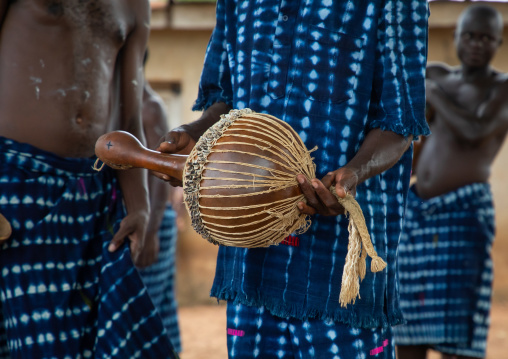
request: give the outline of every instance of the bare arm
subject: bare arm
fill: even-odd
[[[389,169],[398,162],[401,157],[408,149],[413,139],[412,135],[405,137],[390,131],[384,131],[380,129],[373,129],[367,135],[358,152],[355,157],[344,167],[356,173],[358,180],[358,184]]]
[[[347,193],[355,194],[357,185],[372,177],[377,175],[387,170],[397,163],[397,162],[409,147],[414,136],[404,137],[391,131],[384,131],[380,129],[373,129],[367,135],[358,152],[352,160],[343,167],[335,171],[329,173],[320,181],[314,178],[311,183],[307,183],[302,174],[297,177],[303,192],[308,200],[308,205],[301,201],[298,205],[302,213],[311,214],[319,213],[324,215],[335,216],[343,213],[343,209],[328,189],[335,184],[337,194],[341,197],[345,197]]]
[[[129,2],[136,19],[136,25],[130,34],[124,47],[121,51],[120,66],[121,86],[120,90],[121,96],[120,128],[131,133],[143,142],[145,139],[141,119],[142,94],[144,81],[143,70],[143,57],[148,39],[150,10],[148,1],[142,1],[137,0]],[[127,215],[121,223],[119,231],[114,236],[109,249],[114,250],[123,242],[125,237],[129,237],[133,259],[136,263],[143,244],[149,213],[149,202],[146,175],[146,170],[135,169],[128,171],[117,171],[127,211]]]
[[[159,252],[160,244],[158,234],[165,210],[170,194],[171,186],[152,175],[148,175],[148,184],[150,204],[150,215],[145,238],[146,236],[145,246],[139,260],[138,266],[142,267],[147,266],[156,261]],[[167,117],[162,101],[154,91],[145,83],[143,98],[144,98],[142,115],[144,132],[146,139],[147,147],[151,149],[158,147],[160,138],[168,132]]]
[[[491,96],[479,106],[476,112],[469,111],[452,99],[439,85],[435,80],[427,80],[427,99],[441,118],[453,132],[457,137],[470,142],[475,142],[505,132],[508,125],[508,102],[506,102],[506,97],[508,93],[508,80],[501,84],[493,91]]]
[[[157,147],[161,137],[165,135],[169,130],[168,126],[166,113],[162,103],[151,96],[152,100],[145,104],[143,110],[143,126],[148,148],[153,149]],[[154,176],[148,175],[148,184],[150,196],[150,203],[151,213],[148,231],[154,231],[158,229],[160,225],[166,205],[170,196],[171,187]]]

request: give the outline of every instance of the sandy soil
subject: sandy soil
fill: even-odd
[[[226,325],[225,304],[215,305],[185,306],[180,308],[179,312],[183,349],[180,359],[223,359],[227,358],[225,329]],[[508,302],[504,303],[496,303],[493,305],[491,318],[491,328],[489,336],[487,359],[503,359],[508,358]],[[438,359],[439,355],[433,353],[429,359]]]

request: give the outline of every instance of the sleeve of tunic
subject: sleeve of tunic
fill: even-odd
[[[369,110],[370,128],[379,128],[406,136],[411,134],[416,137],[420,135],[428,135],[430,132],[425,119],[425,73],[427,58],[428,30],[428,5],[426,0],[385,0],[385,6],[381,10],[378,22],[376,57],[371,101]]]
[[[193,108],[196,111],[205,110],[213,104],[219,102],[224,102],[232,107],[232,88],[226,43],[226,35],[227,27],[225,15],[225,5],[224,0],[218,0],[216,7],[216,24],[207,47],[203,68],[200,81],[198,96]]]

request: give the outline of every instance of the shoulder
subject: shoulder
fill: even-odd
[[[428,79],[432,79],[437,80],[435,79],[441,78],[448,75],[454,71],[454,69],[448,65],[443,63],[430,63],[427,65],[426,72],[426,78]]]
[[[492,90],[492,94],[493,96],[499,98],[504,104],[505,102],[505,106],[508,106],[508,102],[505,101],[505,99],[508,94],[508,74],[506,73],[496,73],[496,75],[494,79],[493,78]]]

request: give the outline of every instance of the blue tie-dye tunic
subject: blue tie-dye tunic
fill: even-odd
[[[318,179],[344,165],[353,158],[369,130],[379,128],[405,135],[429,134],[424,115],[424,76],[426,63],[428,6],[426,0],[363,0],[281,1],[277,0],[241,1],[219,0],[217,4],[217,23],[208,47],[195,110],[204,109],[216,102],[222,101],[234,108],[248,108],[273,115],[291,124],[308,148],[319,147],[314,153]],[[346,308],[341,308],[338,301],[348,238],[347,218],[314,216],[312,226],[305,234],[288,238],[283,244],[269,248],[251,249],[223,247],[219,250],[216,273],[211,295],[221,299],[257,306],[263,305],[275,315],[281,316],[330,318],[359,327],[377,327],[401,322],[395,277],[395,262],[411,168],[411,151],[408,151],[394,167],[358,186],[357,199],[363,209],[373,242],[378,253],[389,264],[385,270],[376,274],[368,273],[361,285],[361,299]]]

